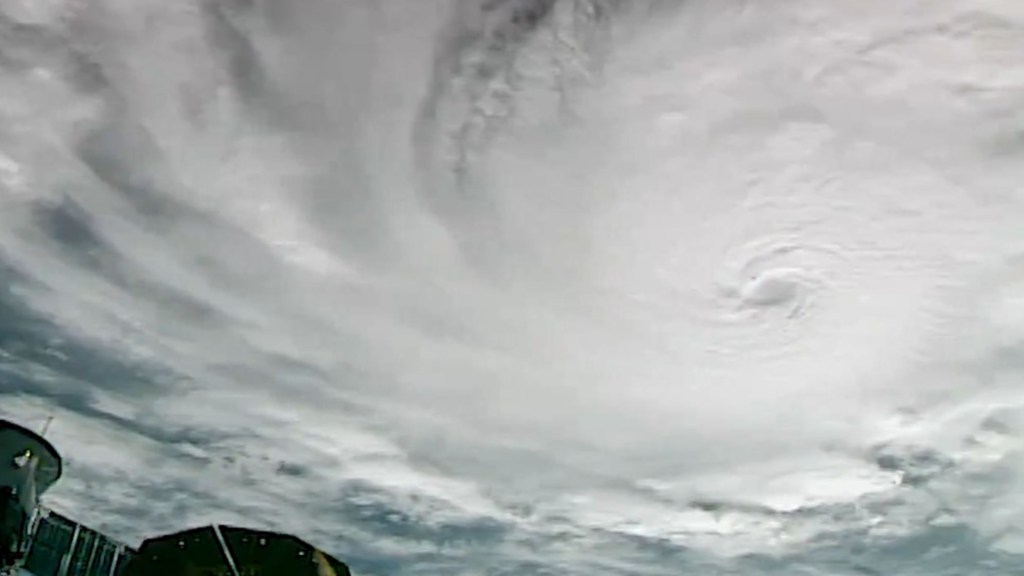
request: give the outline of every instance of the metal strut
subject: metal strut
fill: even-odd
[[[212,528],[219,543],[224,556],[231,572],[232,576],[240,576],[239,572],[236,565],[233,557],[222,534],[219,524],[213,524]]]

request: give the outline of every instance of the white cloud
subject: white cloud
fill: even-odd
[[[1016,129],[1022,13],[1013,3],[992,0],[970,9],[940,0],[897,6],[884,2],[685,3],[557,2],[552,21],[533,30],[523,1],[485,15],[472,0],[419,2],[175,3],[111,0],[0,14],[41,24],[20,36],[0,86],[0,258],[20,275],[0,302],[20,314],[0,348],[4,371],[18,377],[1,410],[30,419],[59,410],[54,439],[73,462],[53,504],[133,538],[218,517],[270,524],[310,535],[359,557],[369,573],[458,565],[487,574],[490,552],[510,563],[533,561],[560,572],[665,573],[665,557],[747,568],[750,553],[812,564],[858,537],[880,549],[938,526],[968,526],[986,555],[1020,553],[1019,490],[1020,263],[1024,211]]]

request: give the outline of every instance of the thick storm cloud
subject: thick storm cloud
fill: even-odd
[[[1024,161],[1024,5],[1006,0],[833,1],[501,0],[7,0],[0,5],[0,415],[32,426],[54,413],[50,436],[67,456],[66,475],[46,503],[60,512],[132,542],[212,520],[294,532],[349,562],[356,574],[758,574],[1012,574],[1024,551]]]

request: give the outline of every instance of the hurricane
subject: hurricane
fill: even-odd
[[[0,414],[33,424],[54,416],[48,437],[66,456],[65,476],[46,505],[130,542],[204,523],[236,523],[299,534],[366,575],[994,575],[1018,573],[1024,550],[1024,158],[1024,6],[1012,1],[745,0],[5,0],[0,6]]]

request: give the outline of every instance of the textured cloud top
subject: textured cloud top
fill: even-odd
[[[66,456],[65,479],[48,495],[51,507],[129,541],[212,521],[295,532],[369,575],[458,574],[841,574],[950,575],[1015,573],[1024,553],[1024,391],[1024,115],[1024,5],[1007,0],[817,1],[414,0],[92,0],[5,0],[0,6],[0,415],[32,425],[55,413],[50,437]]]

